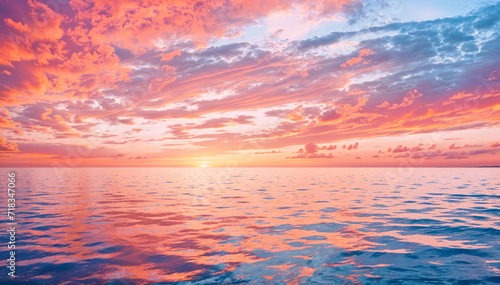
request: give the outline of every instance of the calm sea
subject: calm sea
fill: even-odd
[[[0,284],[491,284],[500,282],[500,169],[486,168],[377,168],[139,168],[17,168],[16,278],[10,279],[5,265],[0,272]],[[4,206],[2,222],[7,230],[7,191],[4,187],[0,202]],[[6,266],[8,235],[4,229],[0,256]],[[7,175],[12,169],[2,168],[0,180],[4,186],[7,182]]]

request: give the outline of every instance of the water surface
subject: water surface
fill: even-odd
[[[15,284],[374,284],[492,284],[500,280],[500,169],[484,168],[429,168],[409,169],[387,168],[240,168],[236,169],[152,168],[18,168],[18,190],[17,275]],[[8,258],[6,247],[7,236],[3,235],[2,258]],[[5,269],[0,284],[10,284]],[[2,170],[4,185],[10,168]],[[1,204],[7,204],[3,194]]]

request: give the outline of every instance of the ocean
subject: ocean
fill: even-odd
[[[65,168],[1,168],[2,182],[7,185],[7,173],[16,172],[15,245],[15,277],[8,276],[9,269],[4,266],[0,278],[0,284],[491,284],[500,282],[500,168]],[[9,259],[7,223],[7,187],[2,196],[4,230],[0,255],[6,265]]]

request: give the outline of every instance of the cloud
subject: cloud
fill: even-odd
[[[359,55],[356,57],[354,57],[342,64],[341,63],[341,67],[345,67],[343,68],[349,67],[355,65],[359,63],[363,64],[367,64],[371,61],[365,58],[376,53],[375,52],[369,49],[363,49],[359,51]]]
[[[119,153],[113,156],[110,156],[114,159],[117,159],[125,156],[125,154],[121,153]]]
[[[181,50],[177,50],[170,52],[163,55],[162,54],[161,61],[168,61],[172,60],[175,56],[179,56],[183,53],[182,52]]]
[[[415,90],[409,91],[403,99],[403,103],[395,104],[397,103],[392,104],[386,101],[383,103],[377,106],[377,108],[388,108],[391,110],[409,106],[413,104],[415,100],[416,99],[422,96],[421,92],[420,94],[415,88]]]
[[[281,153],[281,151],[278,151],[274,150],[272,151],[256,152],[254,153],[257,154],[270,154]]]
[[[16,122],[12,119],[10,114],[7,110],[3,109],[0,113],[0,130],[3,129],[10,130],[17,135],[22,135],[24,134],[22,130],[18,128],[20,125],[20,123]]]
[[[305,148],[301,148],[296,152],[299,153],[304,153],[308,154],[313,153],[317,153],[319,149],[320,150],[336,150],[337,148],[337,146],[335,145],[331,145],[327,146],[325,145],[321,147],[313,143],[309,143],[305,145]],[[353,147],[351,144],[351,148]]]
[[[136,51],[154,44],[161,45],[177,39],[188,39],[200,46],[204,45],[211,39],[215,37],[228,37],[238,32],[242,27],[251,24],[273,12],[282,11],[287,12],[295,5],[299,3],[304,11],[308,11],[308,17],[318,18],[327,17],[342,11],[343,6],[353,1],[265,1],[259,0],[253,1],[203,2],[191,0],[177,2],[167,1],[158,1],[140,4],[133,1],[127,1],[123,3],[92,1],[87,3],[72,1],[71,6],[82,26],[88,29],[89,36],[96,41],[104,42],[126,48],[133,47]],[[83,24],[92,20],[92,27]]]
[[[0,115],[1,116],[7,119],[10,119],[11,117],[8,111],[4,109],[3,109]]]
[[[224,127],[229,125],[246,124],[253,124],[253,122],[249,119],[253,119],[256,117],[252,116],[241,115],[234,118],[216,118],[208,120],[200,124],[196,125],[191,128],[196,129],[217,128],[219,128]]]
[[[491,145],[489,146],[493,148],[500,147],[500,146],[499,142],[496,142]]]
[[[395,155],[394,158],[409,158],[410,156],[410,154],[408,153],[403,154]]]
[[[318,149],[318,146],[316,144],[312,143],[309,143],[305,145],[304,150],[305,148],[305,153],[308,154],[317,153]]]
[[[350,144],[348,147],[347,145],[347,150],[353,150],[358,149],[359,143],[357,142],[353,144]]]
[[[424,144],[423,143],[419,143],[417,146],[411,147],[400,145],[394,148],[388,148],[387,152],[397,153],[408,152],[414,153],[415,152],[419,152],[425,150]],[[429,149],[427,150],[435,149],[437,145],[433,144],[433,145],[426,149]]]
[[[471,156],[481,155],[486,154],[494,154],[494,150],[482,149],[476,149],[478,150],[462,151],[455,151],[457,150],[451,151],[443,152],[439,150],[431,151],[424,151],[415,153],[411,155],[411,159],[430,159],[441,158],[449,160],[452,159],[467,159]]]
[[[25,154],[34,154],[38,156],[47,156],[51,155],[60,158],[68,158],[73,161],[77,161],[82,160],[88,158],[110,158],[119,153],[115,150],[110,148],[104,147],[92,147],[88,145],[72,144],[50,143],[33,143],[19,143],[18,145],[20,153]]]
[[[464,148],[471,148],[480,147],[483,145],[473,144],[466,144],[462,146],[459,146],[454,143],[450,145],[449,148],[451,150],[459,149]]]
[[[324,158],[328,159],[329,158],[334,158],[333,154],[331,153],[326,154],[324,153],[304,153],[295,156],[289,157],[286,158],[296,159],[303,158],[309,159]]]
[[[337,149],[337,146],[335,145],[329,145],[327,148],[327,150],[333,150]]]
[[[284,118],[285,117],[292,111],[291,109],[285,110],[280,109],[276,109],[274,110],[266,111],[265,114],[265,116],[274,117]]]
[[[496,154],[495,150],[483,149],[479,149],[477,150],[473,150],[466,152],[466,154],[471,156],[475,155],[488,154]]]
[[[412,159],[430,159],[440,157],[442,153],[440,150],[436,150],[434,151],[425,151],[414,153],[411,156]]]
[[[320,117],[319,115],[319,120],[324,121],[322,122],[327,122],[336,120],[341,118],[341,116],[337,111],[336,109],[331,109],[333,110],[329,110],[322,113]]]
[[[103,144],[125,144],[128,142],[124,141],[118,142],[119,141],[106,140],[108,141],[104,141]]]
[[[422,143],[420,143],[416,146],[411,148],[410,151],[411,152],[415,152],[422,151],[426,148],[422,147],[425,145]]]
[[[4,137],[0,137],[0,152],[17,152],[19,151],[17,143],[13,142],[7,142]]]
[[[403,147],[402,145],[399,145],[391,151],[394,153],[406,152],[411,151],[409,150],[411,149],[406,146]]]
[[[313,143],[307,143],[304,148],[301,148],[297,151],[298,155],[286,158],[334,158],[333,154],[331,153],[325,154],[327,153],[320,153],[317,151],[322,150],[332,150],[336,149],[336,146],[331,145],[327,146],[326,145],[321,147]]]
[[[48,134],[52,134],[56,137],[79,137],[80,133],[74,129],[71,125],[73,122],[74,115],[67,111],[53,108],[49,108],[47,103],[28,104],[16,119],[16,124],[23,128],[25,131],[31,132],[35,130],[41,132]]]
[[[450,152],[446,152],[441,155],[445,158],[443,159],[467,159],[468,157],[465,152],[452,151]]]

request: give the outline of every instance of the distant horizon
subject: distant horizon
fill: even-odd
[[[48,166],[44,165],[42,166],[0,166],[0,168],[8,169],[17,168],[188,168],[211,169],[217,169],[224,168],[222,169],[233,168],[500,168],[500,166],[434,166],[236,166],[238,167],[220,166],[201,167],[193,166],[73,166],[75,167],[67,166],[62,167],[52,166]]]
[[[274,1],[201,2],[192,0],[176,2],[108,3],[90,0],[48,3],[30,0],[1,3],[0,46],[0,153],[2,165],[20,167],[34,165],[44,167],[114,166],[121,167],[223,167],[227,165],[245,167],[496,167],[500,162],[500,4],[486,1],[381,1],[363,0]]]

